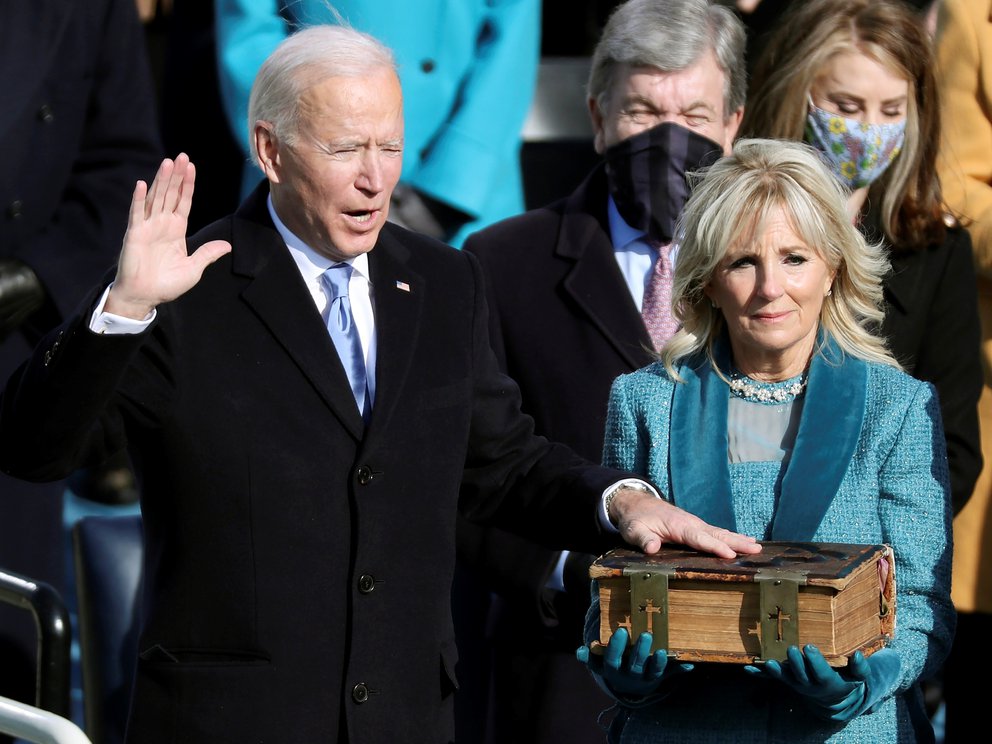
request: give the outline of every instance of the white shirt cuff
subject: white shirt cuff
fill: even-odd
[[[94,310],[89,323],[89,330],[97,334],[116,335],[137,334],[146,330],[155,319],[157,312],[154,308],[145,319],[137,320],[103,311],[113,282],[104,291],[98,304]]]

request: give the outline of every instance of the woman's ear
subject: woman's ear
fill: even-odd
[[[832,293],[832,286],[836,279],[838,271],[839,270],[835,269],[829,275],[827,279],[825,287],[824,296],[830,296]]]
[[[710,302],[711,307],[715,309],[719,309],[719,304],[715,301],[713,297],[713,293],[711,285],[707,284],[702,289],[703,293],[706,295]]]

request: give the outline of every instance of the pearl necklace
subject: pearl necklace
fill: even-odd
[[[808,375],[807,371],[791,379],[778,382],[768,383],[756,381],[736,371],[732,375],[728,385],[733,395],[746,401],[767,404],[780,404],[792,402],[803,393],[807,385]]]

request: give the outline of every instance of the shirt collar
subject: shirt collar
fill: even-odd
[[[320,254],[309,246],[297,236],[281,221],[274,208],[270,194],[267,199],[267,206],[276,229],[284,241],[305,280],[309,281],[318,281],[321,275],[334,264],[341,263],[346,263],[351,265],[356,273],[368,279],[369,277],[367,252],[343,261],[336,261]]]
[[[647,247],[647,243],[645,239],[646,234],[631,227],[620,214],[612,196],[608,196],[608,221],[611,238],[615,251],[629,250],[635,248],[632,243],[639,243]]]

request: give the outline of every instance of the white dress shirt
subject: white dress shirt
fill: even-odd
[[[634,229],[625,222],[619,212],[612,197],[608,199],[608,219],[611,241],[614,248],[614,254],[637,308],[641,311],[645,289],[651,276],[658,253],[645,239],[645,233]],[[669,245],[670,257],[674,266],[678,247],[674,243]]]
[[[377,343],[371,294],[372,290],[367,253],[363,253],[352,259],[338,262],[316,252],[288,229],[275,212],[269,195],[267,203],[270,215],[278,232],[283,239],[300,272],[322,318],[327,322],[329,299],[326,295],[322,276],[327,269],[338,263],[348,263],[353,269],[349,282],[348,295],[354,322],[358,332],[364,354],[370,400],[374,405],[375,397],[375,367]]]

